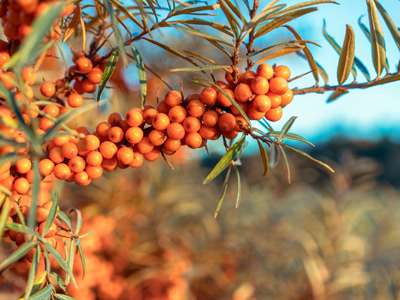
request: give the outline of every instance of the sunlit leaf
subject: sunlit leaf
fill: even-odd
[[[275,58],[286,55],[302,50],[305,47],[302,45],[292,45],[288,46],[285,46],[287,47],[278,50],[273,53],[266,56],[260,59],[254,63],[256,65]]]
[[[138,26],[143,29],[144,28],[143,26],[137,19],[125,6],[126,5],[121,4],[118,0],[109,0],[114,6],[118,8],[119,11],[123,13]]]
[[[327,100],[327,102],[331,102],[331,101],[335,100],[341,96],[348,93],[348,91],[346,90],[340,89],[335,90],[332,94],[331,94]]]
[[[208,26],[232,37],[233,37],[233,34],[229,26],[224,25],[219,23],[202,20],[202,19],[195,18],[193,19],[177,20],[168,22],[171,26],[177,24],[184,24],[201,25]]]
[[[31,241],[23,244],[9,256],[4,260],[0,263],[0,269],[2,269],[17,261],[21,258],[25,256],[29,251],[37,245],[40,243],[37,241]]]
[[[10,208],[9,205],[9,201],[6,200],[3,207],[2,206],[2,210],[0,214],[0,237],[2,237],[4,233],[4,230],[6,226],[7,219],[9,215]]]
[[[244,144],[245,139],[245,135],[243,135],[229,150],[221,159],[207,177],[204,181],[203,184],[207,184],[221,173],[230,165],[232,161],[240,151]]]
[[[230,166],[226,175],[225,178],[222,189],[221,195],[215,211],[214,214],[214,218],[217,218],[219,212],[222,206],[222,204],[224,200],[226,193],[228,185],[228,181],[230,176],[232,166],[230,163]]]
[[[145,69],[143,60],[141,56],[136,47],[132,44],[130,44],[133,54],[135,58],[136,67],[138,72],[139,81],[141,92],[141,107],[144,107],[145,102],[147,93],[147,85]]]
[[[74,300],[76,299],[69,296],[62,294],[54,294],[54,295],[57,299],[64,300]]]
[[[150,28],[149,27],[148,22],[148,18],[147,13],[144,8],[142,0],[133,0],[137,5],[139,9],[140,14],[142,18],[142,23],[143,21],[144,28],[148,33],[150,36],[151,37],[152,37]]]
[[[235,208],[238,208],[241,202],[241,180],[239,171],[236,165],[234,165],[234,168],[236,172],[237,178],[237,185],[238,183],[237,190],[237,196]]]
[[[400,79],[400,74],[398,74],[393,76],[380,79],[376,81],[374,81],[368,84],[368,87],[384,84],[392,82],[399,81]]]
[[[210,40],[224,44],[225,44],[231,47],[233,46],[233,44],[223,39],[211,34],[196,30],[182,27],[183,26],[172,26],[175,28],[185,33],[202,38],[209,40]]]
[[[47,272],[45,271],[39,276],[38,276],[34,283],[33,288],[32,286],[31,294],[35,294],[39,289],[42,285],[46,278]],[[17,300],[22,300],[24,299],[25,293],[24,294]]]
[[[72,239],[70,243],[70,246],[66,259],[67,264],[71,271],[71,273],[73,273],[74,259],[74,253],[75,241]],[[65,284],[68,285],[70,281],[70,277],[68,273],[67,273],[65,277]]]
[[[82,245],[78,245],[77,247],[79,251],[81,261],[83,270],[83,273],[82,278],[86,277],[85,276],[86,267],[84,255],[83,250],[81,246]]]
[[[248,23],[243,27],[243,31],[247,31],[252,29],[259,24],[269,19],[271,15],[283,9],[283,8],[287,6],[285,4],[281,4],[281,5],[274,6],[266,9],[259,13],[253,18],[252,18],[250,22]]]
[[[285,134],[285,139],[287,139],[299,141],[307,144],[313,147],[314,147],[314,145],[301,136],[293,133],[288,132],[286,133]],[[277,138],[280,136],[281,136],[281,131],[270,131],[268,134],[270,137]]]
[[[292,116],[284,125],[279,136],[277,140],[279,142],[283,140],[288,132],[292,126],[297,117],[296,116]]]
[[[30,296],[29,300],[38,300],[49,299],[47,298],[51,295],[53,286],[52,283],[48,283],[44,288],[40,290],[36,293],[34,295]]]
[[[199,67],[195,67],[181,68],[171,69],[170,72],[190,72],[208,70],[225,69],[231,67],[228,65],[207,65],[205,66]]]
[[[268,172],[268,167],[269,169],[268,161],[268,157],[265,149],[262,143],[257,139],[257,142],[259,147],[260,153],[262,160],[264,168],[263,175],[264,177]]]
[[[75,212],[77,217],[76,224],[75,234],[79,234],[82,224],[82,214],[80,210],[75,208],[71,208],[73,209],[70,209],[69,213]]]
[[[47,233],[51,226],[56,216],[57,210],[57,208],[59,204],[59,195],[57,190],[55,193],[55,195],[52,205],[50,209],[49,214],[46,221],[44,228],[42,232],[42,237],[44,237]]]
[[[63,221],[64,221],[69,228],[70,229],[72,229],[72,225],[70,220],[68,216],[63,212],[58,210],[57,212],[57,216]]]
[[[29,211],[28,220],[28,224],[29,228],[34,228],[36,221],[37,203],[40,187],[40,181],[41,181],[40,177],[41,177],[38,164],[39,164],[39,160],[36,158],[32,160],[33,177],[32,190],[32,199],[31,206]]]
[[[81,16],[80,21],[81,26],[82,30],[81,32],[82,42],[82,51],[85,51],[86,45],[86,26],[83,18]]]
[[[246,22],[246,20],[245,18],[239,9],[233,4],[231,0],[225,0],[225,2],[229,7],[234,14],[244,23]]]
[[[38,265],[40,257],[40,253],[41,251],[39,245],[37,245],[36,248],[31,265],[29,274],[26,287],[25,289],[24,300],[29,299],[33,289],[36,273],[37,273]]]
[[[327,0],[317,0],[315,1],[311,1],[303,2],[287,8],[275,15],[285,14],[283,13],[285,13],[300,9],[306,7],[321,4],[328,3],[335,4],[339,5],[339,3],[335,1]]]
[[[81,9],[79,4],[76,6],[74,14],[69,24],[64,33],[64,36],[62,41],[63,43],[67,41],[73,33],[79,24],[80,23],[81,15]]]
[[[272,144],[271,147],[271,151],[270,155],[269,166],[271,168],[275,168],[278,164],[280,155],[279,157],[279,152],[277,147],[276,144]]]
[[[230,0],[218,0],[218,2],[220,5],[222,11],[227,19],[234,34],[236,39],[240,38],[239,37],[239,28],[238,30],[239,23],[238,21],[232,12],[229,8],[225,2]]]
[[[348,77],[353,66],[354,59],[355,53],[355,37],[354,32],[350,25],[346,25],[346,33],[338,65],[337,74],[338,81],[339,85],[344,83]]]
[[[396,44],[400,51],[400,32],[390,17],[387,12],[383,7],[378,1],[374,0],[374,1],[386,24],[389,29]]]
[[[282,155],[284,164],[286,169],[288,182],[290,185],[291,181],[291,175],[289,163],[285,152],[281,145],[276,146],[279,148],[280,152]]]
[[[65,293],[67,288],[63,280],[57,273],[53,272],[50,274],[51,276],[60,288],[61,288]]]
[[[220,6],[219,4],[215,4],[213,5],[207,5],[195,7],[192,7],[184,9],[175,12],[170,16],[174,16],[186,14],[190,15],[195,12],[199,12],[203,11],[214,10],[218,9]]]

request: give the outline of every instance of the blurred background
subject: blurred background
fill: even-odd
[[[333,167],[336,172],[331,174],[298,155],[289,155],[293,183],[288,184],[285,168],[282,162],[264,178],[261,159],[254,144],[246,149],[240,168],[242,191],[242,204],[236,209],[237,182],[234,171],[230,178],[227,195],[217,218],[212,217],[220,196],[224,175],[222,174],[205,187],[202,182],[222,155],[217,149],[209,156],[204,152],[184,149],[170,159],[175,172],[161,159],[135,170],[127,169],[108,174],[84,188],[71,184],[57,184],[61,197],[60,209],[67,212],[72,206],[81,209],[84,217],[82,233],[93,231],[91,235],[82,241],[87,270],[83,280],[79,258],[75,263],[79,288],[70,287],[69,294],[77,299],[192,300],[250,300],[395,299],[400,298],[400,166],[398,82],[362,91],[353,91],[330,104],[326,104],[327,94],[297,96],[285,110],[283,120],[273,126],[277,130],[293,115],[299,116],[291,130],[316,143],[316,148],[306,147],[305,151]],[[356,55],[373,71],[368,42],[357,25],[358,18],[368,13],[365,1],[339,1],[342,5],[322,5],[320,10],[290,23],[304,38],[318,42],[323,48],[309,46],[315,57],[325,68],[330,76],[330,83],[335,85],[338,56],[322,37],[322,18],[326,19],[328,33],[342,45],[346,24],[350,24],[356,32]],[[112,111],[124,112],[140,103],[135,66],[126,69],[119,67],[111,80],[115,88],[109,90],[110,103],[95,113],[91,112],[74,119],[71,127],[85,125],[92,129]],[[211,77],[192,73],[169,73],[169,69],[188,65],[143,41],[137,45],[145,60],[177,90],[182,79],[187,94],[201,89],[191,81],[195,76]],[[24,261],[14,266],[0,278],[0,299],[16,299],[24,289],[28,266]],[[227,62],[200,40],[166,32],[156,37],[177,48],[205,53],[222,64]],[[269,62],[289,65],[294,76],[307,72],[309,68],[306,62],[295,54]],[[157,94],[164,95],[167,89],[159,80],[149,75],[147,103],[156,103]],[[382,22],[387,44],[390,72],[396,71],[399,52]],[[257,48],[293,38],[282,29],[258,42]],[[53,68],[55,80],[63,75],[62,64],[48,58],[43,67],[43,75]],[[309,75],[292,83],[292,88],[313,86],[313,78]],[[400,1],[382,0],[381,4],[391,13],[400,9]],[[1,244],[0,249],[3,254],[14,250],[8,245]],[[396,15],[392,13],[395,24],[400,25]],[[217,79],[223,77],[222,73],[215,72]],[[286,1],[292,5],[301,1]],[[151,48],[151,55],[144,55]],[[364,79],[360,73],[358,82]]]

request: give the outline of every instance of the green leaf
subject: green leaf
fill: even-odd
[[[54,295],[57,299],[64,300],[74,300],[76,299],[69,296],[61,294],[56,294]]]
[[[28,227],[33,228],[35,228],[34,227],[36,223],[36,218],[37,206],[38,198],[40,187],[40,181],[41,181],[40,177],[40,173],[38,163],[38,159],[35,158],[32,162],[33,176],[34,179],[32,185],[32,201],[28,217]]]
[[[215,10],[221,7],[219,6],[221,5],[215,4],[213,5],[207,5],[195,7],[192,7],[180,10],[177,11],[172,13],[171,16],[174,16],[186,14],[191,15],[192,13],[199,12],[207,11],[211,10]]]
[[[339,3],[334,1],[326,0],[318,0],[314,1],[311,1],[303,2],[293,6],[287,8],[280,12],[279,11],[279,15],[285,13],[296,10],[306,7],[320,4],[329,3],[335,4],[339,5]],[[278,15],[277,13],[276,15]]]
[[[277,140],[279,142],[281,142],[285,137],[288,132],[292,126],[297,117],[296,116],[292,116],[284,125],[280,134]]]
[[[370,31],[371,29],[370,35],[371,41],[373,62],[375,69],[377,73],[377,77],[379,78],[384,68],[386,60],[386,56],[385,43],[384,39],[383,32],[380,25],[379,18],[376,6],[374,0],[367,0],[369,20],[370,24]]]
[[[63,280],[62,279],[57,273],[53,272],[50,274],[51,276],[60,288],[65,292],[66,292],[66,288],[67,288]]]
[[[76,225],[75,234],[78,235],[82,225],[82,215],[80,210],[75,208],[71,208],[73,209],[70,209],[69,213],[74,212],[75,212],[77,216]]]
[[[330,102],[334,100],[347,93],[348,93],[348,90],[338,89],[336,90],[335,90],[327,100],[327,102]]]
[[[42,285],[46,278],[47,273],[45,270],[35,281],[32,289],[31,294],[33,293],[34,294],[37,292]],[[23,300],[24,295],[25,297],[25,292],[24,294],[17,300]]]
[[[219,212],[222,206],[223,201],[225,197],[228,185],[228,182],[231,171],[232,166],[230,163],[230,166],[226,175],[225,178],[222,189],[221,195],[218,203],[214,214],[214,218],[217,218]]]
[[[147,85],[145,69],[143,60],[140,54],[136,48],[133,44],[130,44],[133,55],[135,58],[136,67],[138,72],[140,88],[141,90],[141,105],[142,109],[144,107],[147,93]]]
[[[288,182],[290,185],[291,181],[291,175],[289,163],[285,152],[281,145],[276,146],[279,148],[280,152],[282,155],[283,159],[287,174]]]
[[[42,289],[30,297],[29,300],[43,300],[48,298],[52,293],[53,286],[52,283],[50,283],[47,285]]]
[[[265,149],[261,142],[257,139],[257,141],[259,148],[263,164],[264,168],[263,176],[265,176],[267,174],[268,170],[268,157]]]
[[[119,51],[120,51],[123,62],[123,63],[126,67],[128,64],[128,59],[126,54],[124,42],[122,36],[122,34],[118,26],[118,22],[115,15],[112,7],[109,0],[103,0],[104,3],[110,15],[113,30],[118,46]],[[104,77],[104,72],[103,75]]]
[[[324,80],[326,85],[327,84],[328,84],[329,77],[328,76],[326,72],[320,64],[316,61],[315,61],[317,68],[318,72]],[[307,60],[306,56],[302,53],[298,52],[295,53],[297,54],[301,57]]]
[[[245,18],[239,9],[233,4],[231,0],[225,0],[225,2],[236,16],[244,23],[246,23],[246,19]]]
[[[86,267],[84,255],[83,250],[81,246],[82,245],[78,245],[77,247],[79,251],[81,261],[83,270],[83,273],[82,278],[86,277],[85,276]]]
[[[74,253],[75,241],[72,239],[70,243],[70,248],[68,252],[68,254],[66,260],[69,268],[70,268],[72,274],[73,270],[74,260]],[[68,285],[70,280],[70,277],[68,273],[67,273],[65,277],[65,284]]]
[[[286,132],[284,137],[287,139],[299,141],[307,144],[313,147],[314,147],[314,145],[301,136],[293,133],[287,132]],[[270,131],[267,135],[273,138],[278,138],[280,137],[282,132],[280,131]]]
[[[17,261],[21,258],[25,256],[29,251],[37,245],[40,243],[37,241],[29,241],[31,242],[24,243],[0,264],[0,269],[2,269]]]
[[[269,165],[270,168],[275,168],[278,164],[280,155],[279,157],[279,154],[278,149],[276,144],[272,144],[271,147],[271,152],[270,156]]]
[[[59,204],[59,195],[57,190],[55,193],[55,196],[46,221],[42,234],[42,237],[44,237],[47,233],[51,226],[56,216],[57,210],[57,208]]]
[[[272,15],[286,7],[286,4],[282,4],[280,5],[274,6],[264,10],[260,13],[255,16],[255,17],[251,19],[251,21],[244,26],[243,29],[244,32],[249,31],[259,24],[269,19],[271,16]]]
[[[285,144],[282,144],[282,146],[306,158],[323,167],[329,171],[333,173],[335,172],[330,166],[312,157],[308,154],[303,151],[293,147],[289,146]]]
[[[213,87],[217,88],[220,92],[226,96],[240,113],[241,115],[246,121],[249,125],[251,130],[252,127],[250,119],[248,117],[241,107],[237,104],[237,102],[232,98],[221,88],[217,85],[212,82],[209,81],[209,82]]]
[[[40,257],[40,252],[41,252],[39,244],[38,246],[37,244],[36,249],[32,262],[28,278],[26,287],[25,289],[24,300],[29,299],[30,296],[34,285],[35,278],[37,271],[39,261]]]
[[[179,26],[172,26],[175,28],[185,33],[202,38],[213,41],[228,45],[228,46],[233,47],[233,44],[226,41],[214,35],[197,30],[186,28]]]
[[[265,47],[252,53],[245,56],[246,57],[239,58],[239,62],[241,62],[259,55],[264,53],[270,51],[281,48],[290,47],[291,47],[294,45],[287,42],[283,43],[277,44],[274,45]],[[295,46],[297,46],[296,44]]]
[[[195,18],[193,19],[189,19],[172,21],[166,22],[170,25],[178,24],[182,24],[187,25],[185,24],[201,25],[208,26],[221,32],[233,38],[233,34],[230,28],[230,27],[227,26],[219,23],[206,21],[201,19]]]
[[[171,69],[170,72],[192,72],[197,71],[212,70],[221,69],[225,69],[231,67],[228,65],[207,65],[205,66],[199,67],[195,67],[181,68]]]
[[[80,23],[81,15],[81,8],[79,4],[76,6],[74,14],[68,26],[65,30],[63,39],[62,41],[63,43],[67,41],[73,33],[77,27]]]
[[[228,167],[244,145],[245,137],[245,135],[243,135],[229,150],[221,159],[207,177],[204,181],[203,184],[207,184],[208,183],[216,177]]]
[[[66,2],[59,4],[49,4],[42,14],[33,21],[31,33],[26,37],[20,47],[18,52],[11,56],[11,59],[5,64],[4,69],[8,69],[15,66],[17,70],[17,74],[26,64],[26,63],[36,58],[35,54],[40,47],[45,36],[49,32],[52,27],[54,20],[58,18],[60,13]]]
[[[20,208],[16,201],[13,201],[13,205],[17,213],[18,219],[18,220],[21,224],[22,226],[26,226],[25,219],[25,218],[22,213]]]
[[[304,45],[292,45],[285,47],[276,51],[273,53],[266,56],[261,59],[260,59],[254,63],[256,65],[272,59],[299,51],[303,49],[304,47]]]
[[[137,5],[141,16],[142,18],[142,22],[144,26],[144,31],[145,29],[148,33],[150,37],[152,37],[151,30],[149,27],[148,22],[148,18],[147,13],[144,8],[142,0],[134,0],[134,1]]]
[[[10,209],[9,205],[9,201],[6,200],[2,209],[0,216],[0,238],[3,236],[5,227],[6,227],[6,223],[8,218]]]
[[[238,208],[241,202],[241,180],[239,171],[236,165],[233,165],[236,172],[237,178],[237,185],[238,183],[237,192],[237,196],[235,208]]]
[[[60,219],[66,223],[70,230],[71,228],[72,230],[72,225],[70,220],[68,216],[63,212],[59,210],[57,211],[57,215]]]
[[[400,74],[398,74],[390,77],[386,77],[372,82],[369,84],[368,83],[368,87],[384,84],[400,80]]]
[[[120,52],[119,48],[114,48],[107,62],[107,64],[102,76],[101,81],[99,85],[97,96],[97,102],[101,100],[101,96],[107,84],[116,68],[120,53]]]
[[[354,59],[355,53],[355,37],[353,29],[348,25],[346,25],[346,33],[338,65],[337,74],[339,85],[341,85],[345,82],[348,77],[353,66]]]
[[[383,7],[378,1],[374,0],[375,4],[382,16],[386,24],[389,29],[396,44],[399,50],[400,50],[400,32],[390,17],[387,12]]]
[[[126,5],[121,4],[119,1],[115,0],[109,0],[114,6],[118,8],[118,12],[119,11],[123,13],[138,26],[142,29],[144,29],[144,27],[137,19],[125,6]]]
[[[218,0],[218,2],[220,5],[221,9],[223,12],[228,21],[236,39],[240,38],[239,37],[239,31],[238,26],[239,28],[239,23],[238,21],[232,12],[229,8],[224,0]],[[226,1],[230,1],[228,0],[226,0]]]

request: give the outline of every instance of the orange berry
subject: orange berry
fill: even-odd
[[[102,81],[101,80],[103,74],[103,71],[101,69],[97,68],[93,68],[88,74],[88,79],[90,83],[94,84],[98,84]]]
[[[155,146],[160,146],[163,144],[166,137],[166,135],[164,131],[160,131],[160,130],[153,129],[149,134],[148,136],[151,143]],[[173,123],[168,126],[175,124]],[[177,107],[176,105],[175,107]]]
[[[135,150],[134,155],[132,162],[129,165],[134,168],[136,168],[140,167],[143,163],[143,159],[144,157],[142,153],[136,151]]]
[[[8,71],[3,73],[0,76],[0,80],[8,90],[12,89],[14,86],[14,82],[17,81],[17,78],[15,74],[11,72]],[[1,71],[1,66],[0,69]]]
[[[250,101],[248,100],[252,97],[253,93],[250,86],[248,84],[242,83],[241,82],[234,90],[235,98],[237,102],[243,102]]]
[[[113,142],[109,141],[105,141],[100,144],[100,152],[104,158],[110,159],[114,157],[118,150],[118,148]]]
[[[286,66],[282,65],[278,65],[280,66],[275,67],[273,71],[274,73],[274,77],[281,77],[285,79],[285,80],[289,80],[291,74],[290,69]]]
[[[79,57],[81,58],[77,59],[75,63],[77,67],[77,70],[82,74],[87,74],[91,71],[93,66],[92,62],[88,58],[84,57]]]
[[[55,166],[54,171],[54,175],[57,179],[61,180],[65,180],[69,178],[71,175],[72,174],[70,169],[68,165],[64,163],[60,163],[56,165]]]
[[[123,116],[119,113],[118,112],[114,112],[110,114],[108,118],[108,122],[113,125],[117,125],[123,120]]]
[[[13,188],[16,193],[21,194],[27,194],[29,190],[30,186],[30,184],[26,178],[23,177],[19,177],[21,178],[16,179],[13,184]]]
[[[159,112],[155,109],[151,108],[145,111],[143,116],[146,123],[150,125],[152,125],[153,120],[156,114],[157,115]]]
[[[94,93],[96,90],[97,89],[97,85],[92,83],[87,79],[84,79],[82,82],[82,91],[85,93]]]
[[[187,111],[183,106],[179,106],[179,105],[171,108],[168,113],[168,116],[171,122],[176,123],[182,123],[187,116]]]
[[[34,179],[34,171],[32,168],[31,170],[27,172],[25,176],[26,178],[29,182],[29,183],[33,183]],[[39,176],[38,180],[39,182],[41,181],[43,176],[40,173]]]
[[[215,135],[217,131],[217,128],[214,126],[210,127],[205,125],[206,124],[202,124],[200,130],[199,129],[199,134],[201,135],[203,139],[207,140],[208,139],[212,139]]]
[[[91,151],[97,150],[98,149],[100,145],[100,141],[98,137],[89,134],[84,137],[82,141],[83,141],[83,144],[86,150]]]
[[[39,122],[39,126],[42,130],[46,131],[54,126],[54,122],[51,120],[45,117],[42,117]]]
[[[258,95],[264,95],[268,92],[269,88],[269,84],[268,80],[263,77],[259,76],[255,78],[254,79],[251,83],[251,88],[254,93]]]
[[[10,60],[10,56],[8,52],[2,51],[4,52],[0,52],[0,68],[1,68]]]
[[[181,140],[179,140],[173,139],[168,137],[165,141],[163,145],[166,150],[174,152],[180,149],[181,145]]]
[[[71,171],[75,173],[78,173],[84,170],[86,165],[85,159],[80,156],[77,156],[69,160],[68,165]]]
[[[88,175],[85,171],[82,171],[78,173],[75,173],[74,178],[75,183],[82,186],[86,186],[90,184],[91,182],[91,180]]]
[[[54,166],[54,164],[51,160],[46,158],[47,159],[44,159],[40,160],[38,165],[41,175],[45,176],[49,175],[53,172],[55,164]]]
[[[36,219],[35,217],[37,223],[41,223],[47,220],[49,214],[49,210],[41,206],[38,206],[37,208],[36,217]]]
[[[84,126],[80,126],[82,127],[79,127],[75,130],[79,133],[83,133],[81,134],[87,135],[91,134],[91,133],[90,129]]]
[[[125,136],[126,140],[131,144],[136,144],[140,142],[143,138],[143,130],[139,127],[131,127],[126,131]]]
[[[113,126],[110,123],[106,122],[101,122],[97,125],[96,130],[96,132],[100,135],[98,136],[104,137],[108,136],[108,133],[109,129]]]
[[[215,81],[217,82],[213,83],[222,89],[228,89],[229,87],[229,86],[226,82],[222,81]],[[220,91],[219,88],[218,90],[215,86],[211,87],[217,92],[217,95]]]
[[[128,165],[132,162],[134,154],[132,148],[128,147],[122,147],[118,150],[117,155],[117,160],[122,163],[126,165]]]
[[[0,174],[0,181],[1,181],[9,177],[10,175],[10,170],[6,171]]]
[[[269,97],[271,104],[271,108],[275,108],[281,105],[282,100],[281,96],[276,94],[272,92],[269,92],[265,95]]]
[[[275,122],[276,121],[280,120],[282,116],[283,112],[282,113],[282,108],[283,107],[279,106],[276,108],[272,108],[268,111],[266,112],[265,116],[267,119],[267,120]]]
[[[250,85],[253,80],[257,77],[257,74],[253,71],[247,71],[241,75],[239,79],[239,83],[245,83],[249,85]]]
[[[219,128],[223,131],[232,131],[236,124],[236,120],[234,115],[230,113],[224,113],[219,117],[218,122]]]
[[[200,94],[198,93],[190,93],[187,97],[186,99],[187,103],[188,103],[193,100],[199,100],[200,98]]]
[[[186,132],[193,133],[191,132],[196,132],[200,129],[201,123],[199,119],[191,116],[188,116],[183,122],[183,126]]]
[[[200,94],[200,101],[202,101],[205,105],[212,106],[217,100],[217,93],[214,88],[210,87],[207,87],[203,89]]]
[[[36,74],[33,68],[31,67],[26,67],[21,71],[21,75],[23,80],[26,84],[31,85],[35,84],[36,80]],[[1,54],[0,52],[0,56],[1,58]]]
[[[163,100],[157,105],[157,109],[158,113],[161,113],[168,114],[168,113],[171,108],[166,102],[167,101]]]
[[[117,167],[118,161],[116,157],[112,157],[114,158],[108,159],[104,158],[102,163],[101,166],[102,168],[108,172],[113,172]]]
[[[4,163],[2,163],[4,164],[0,166],[0,174],[10,170],[11,164],[12,163],[8,161]]]
[[[85,159],[87,164],[93,166],[100,166],[103,160],[103,158],[102,154],[98,151],[91,151],[86,155],[86,159]]]
[[[15,163],[15,167],[18,173],[22,174],[26,174],[31,168],[32,164],[30,159],[26,158],[21,158]]]
[[[202,120],[205,125],[211,127],[211,126],[215,126],[218,122],[218,114],[217,112],[213,110],[208,110],[210,111],[206,111],[202,117]]]
[[[185,144],[190,148],[195,149],[201,147],[203,140],[201,136],[198,132],[194,132],[190,133],[187,133],[185,137]]]
[[[108,137],[110,141],[114,143],[118,143],[122,141],[124,137],[124,133],[122,129],[118,126],[113,126],[115,127],[110,128],[108,132]]]
[[[160,154],[160,150],[157,148],[153,148],[153,150],[147,153],[143,154],[144,158],[148,161],[154,161],[158,159],[156,158],[158,158]]]
[[[71,3],[67,5],[63,8],[62,13],[64,16],[68,16],[69,15],[73,13],[71,12],[73,12],[75,8],[75,4],[73,3]],[[34,0],[29,0],[32,1],[36,1]]]
[[[227,131],[222,133],[223,136],[228,139],[232,139],[231,140],[237,137],[238,133],[237,131],[233,130],[229,131]]]
[[[284,94],[288,89],[288,85],[287,80],[281,77],[275,77],[270,80],[270,91],[275,94],[280,95]]]
[[[226,107],[228,107],[232,105],[232,103],[229,99],[229,98],[225,96],[221,91],[218,95],[218,102],[221,106]],[[224,93],[225,92],[233,99],[235,99],[235,95],[233,91],[234,90],[228,89],[224,89]]]
[[[65,158],[70,159],[78,155],[78,149],[76,145],[76,144],[69,142],[62,146],[62,152]]]
[[[166,95],[165,100],[166,104],[170,107],[173,107],[181,104],[182,100],[182,96],[180,92],[174,90],[170,90]]]
[[[288,89],[284,94],[280,96],[282,101],[280,102],[281,106],[285,106],[289,104],[293,99],[293,93],[291,89]]]
[[[240,127],[243,126],[247,128],[249,127],[249,124],[244,117],[240,116],[237,116],[236,119],[236,124],[234,130],[235,131],[239,132],[243,132],[243,129]],[[240,122],[241,126],[239,124]]]
[[[100,166],[95,166],[87,165],[85,169],[85,171],[87,174],[89,178],[94,180],[100,178],[102,176],[103,172],[103,168]]]
[[[265,63],[261,63],[257,68],[257,75],[263,77],[268,80],[270,80],[273,76],[274,72],[272,68],[269,64]]]
[[[54,95],[56,90],[55,85],[53,83],[49,82],[45,82],[41,85],[40,89],[40,93],[41,92],[43,96],[48,97],[50,97]]]
[[[56,234],[58,233],[60,229],[56,224],[52,223],[49,228],[44,237],[47,238],[51,238]],[[38,231],[39,235],[43,235],[42,234],[46,225],[47,221],[41,222],[38,228]],[[55,220],[56,220],[59,222],[56,218]]]
[[[231,68],[229,72],[228,70],[225,74],[225,80],[229,83],[234,83],[234,78],[232,73],[232,69]],[[241,77],[243,73],[240,69],[236,69],[237,75],[239,79]]]
[[[267,111],[271,108],[271,101],[269,97],[265,95],[257,95],[252,102],[252,104],[255,110],[265,113]]]
[[[248,108],[246,112],[247,115],[250,120],[260,120],[264,117],[265,113],[266,112],[260,112],[255,109],[252,102],[248,105]]]
[[[169,124],[166,130],[168,137],[179,140],[183,138],[184,138],[185,134],[186,133],[184,128],[181,124],[177,123],[173,123]]]
[[[80,95],[85,93],[82,87],[82,83],[81,79],[76,79],[73,85],[73,89],[77,94],[81,94]]]
[[[127,112],[126,117],[125,116],[126,121],[130,126],[135,127],[142,125],[144,118],[144,113],[138,108],[133,108]]]
[[[204,114],[206,109],[204,103],[199,100],[193,100],[188,104],[186,108],[189,114],[190,115],[194,117],[200,117]]]
[[[68,96],[67,101],[67,102],[69,106],[74,108],[79,107],[83,105],[83,99],[81,95],[77,93],[72,93]]]
[[[170,121],[167,115],[163,113],[159,113],[154,116],[152,124],[155,129],[160,130],[165,130],[168,126],[170,123]]]
[[[69,135],[69,142],[76,144],[80,141],[80,139],[78,135],[79,135],[77,131],[72,129],[71,130],[73,134]]]
[[[15,180],[14,176],[10,175],[7,178],[3,179],[0,183],[3,187],[9,190],[12,190],[13,184]]]
[[[59,114],[60,110],[59,106],[55,105],[54,105],[48,104],[50,105],[46,105],[43,109],[43,112],[47,114],[52,117],[56,118]]]
[[[231,109],[231,113],[236,116],[242,115],[241,114],[237,108],[233,105],[229,108]],[[237,104],[241,107],[244,112],[246,112],[248,107],[248,103],[246,102],[237,102]]]
[[[153,150],[154,146],[150,141],[148,137],[143,137],[143,139],[137,144],[136,145],[138,151],[143,154],[146,153],[147,153]]]

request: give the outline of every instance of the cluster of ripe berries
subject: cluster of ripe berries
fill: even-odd
[[[57,1],[41,0],[2,0],[0,3],[0,16],[2,23],[4,33],[9,40],[18,40],[22,41],[32,30],[32,22],[46,10],[51,3],[57,3]],[[61,29],[58,24],[59,20],[57,19],[54,23],[54,28],[49,38],[56,40],[60,38],[61,34]],[[62,11],[60,17],[69,15],[73,12],[75,5],[72,3],[65,6]]]

